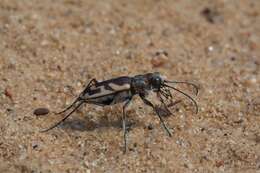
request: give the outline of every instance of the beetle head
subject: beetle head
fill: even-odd
[[[159,91],[161,87],[161,86],[164,82],[163,78],[162,77],[159,72],[153,72],[155,73],[151,73],[147,74],[147,79],[148,77],[149,84],[152,90],[157,91]]]

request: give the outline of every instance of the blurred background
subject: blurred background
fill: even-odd
[[[0,0],[0,172],[143,172],[260,172],[260,73],[260,0],[196,0],[135,0],[131,1],[109,0],[105,1],[85,0]],[[104,108],[90,105],[84,106],[59,127],[47,133],[40,133],[39,130],[49,126],[61,118],[51,112],[61,110],[74,99],[73,93],[78,94],[90,79],[104,80],[123,75],[132,75],[158,71],[171,80],[191,81],[200,86],[200,92],[196,99],[199,105],[199,114],[194,114],[191,103],[185,100],[171,109],[174,115],[164,119],[174,132],[170,139],[162,129],[157,118],[150,108],[143,105],[139,98],[135,98],[128,111],[128,119],[131,126],[128,135],[128,151],[124,156],[122,152],[123,142],[121,123],[122,105]],[[44,107],[50,110],[49,115],[37,116],[32,113],[37,107]],[[187,88],[183,88],[186,92],[193,93]],[[176,99],[182,97],[174,93]]]

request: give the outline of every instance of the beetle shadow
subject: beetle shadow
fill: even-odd
[[[69,129],[77,131],[93,131],[96,129],[107,128],[111,127],[113,128],[122,129],[122,120],[119,118],[120,119],[110,120],[106,117],[108,116],[102,116],[96,121],[91,120],[89,117],[84,117],[84,119],[75,118],[68,120],[64,122],[60,125],[60,128],[65,129]],[[128,119],[126,122],[127,129],[129,130],[134,126],[140,126],[141,124],[137,122],[134,121],[136,120],[132,120]]]

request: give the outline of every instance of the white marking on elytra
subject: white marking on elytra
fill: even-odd
[[[118,91],[130,89],[130,84],[118,85],[113,83],[109,83],[111,84],[108,84],[113,90]]]
[[[119,91],[128,90],[130,89],[130,84],[118,85],[113,83],[109,83],[111,84],[107,84],[114,90],[109,90],[105,89],[105,86],[104,85],[97,87],[91,87],[92,90],[97,89],[101,88],[100,89],[100,92],[92,95],[89,95],[87,92],[86,97],[88,99],[90,99],[103,96],[107,95],[112,94]]]

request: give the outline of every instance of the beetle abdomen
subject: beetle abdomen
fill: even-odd
[[[92,99],[90,100],[95,99],[101,97],[105,97],[108,95],[112,95],[119,92],[124,91],[130,90],[131,85],[130,87],[131,79],[128,77],[121,77],[117,78],[101,82],[97,83],[97,84],[90,87],[87,93],[83,96],[85,100]]]
[[[88,100],[89,102],[90,103],[102,106],[109,105],[111,105],[123,102],[131,98],[132,96],[131,92],[129,91],[123,91],[115,93],[109,95],[98,97],[91,99]]]

